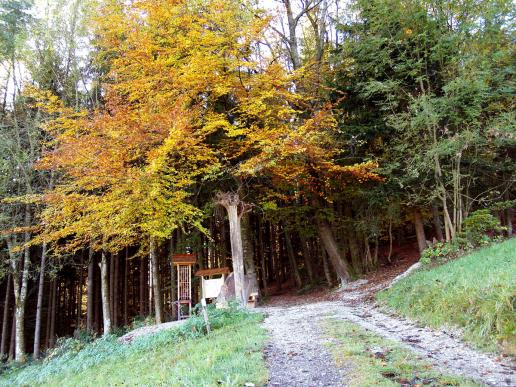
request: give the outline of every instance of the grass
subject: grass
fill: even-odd
[[[99,339],[81,347],[81,343],[68,344],[66,349],[58,351],[57,355],[42,362],[36,362],[20,368],[12,368],[0,376],[0,385],[90,386],[95,385],[171,385],[194,386],[240,386],[247,382],[262,385],[267,379],[267,372],[262,356],[262,348],[267,338],[266,333],[259,325],[263,315],[234,310],[230,311],[210,310],[210,321],[214,330],[205,336],[202,320],[196,317],[180,328],[163,331],[156,334],[141,337],[129,345],[119,344],[116,337],[112,336]]]
[[[344,369],[346,374],[344,384],[355,387],[383,386],[418,385],[447,386],[479,386],[474,382],[457,376],[445,375],[435,370],[432,365],[422,360],[414,353],[389,340],[384,339],[350,322],[330,318],[323,322],[323,330],[326,337],[332,339],[328,345],[338,367]]]
[[[377,297],[380,302],[399,313],[415,319],[424,324],[435,327],[449,326],[461,328],[465,340],[480,348],[491,351],[501,351],[512,355],[516,355],[516,317],[515,313],[516,293],[516,239],[511,239],[473,252],[465,256],[437,267],[421,270],[402,280],[389,289],[380,293]]]

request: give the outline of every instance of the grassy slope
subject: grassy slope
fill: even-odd
[[[419,271],[378,295],[379,300],[399,313],[412,317],[425,324],[436,327],[445,326],[457,326],[464,329],[464,339],[479,347],[490,350],[501,349],[507,353],[516,354],[516,320],[514,312],[514,298],[516,294],[516,238],[475,251],[468,255],[440,266]]]
[[[223,326],[206,336],[181,338],[175,330],[164,331],[155,335],[143,337],[130,345],[120,345],[114,337],[95,341],[77,352],[71,351],[52,359],[12,371],[0,377],[0,385],[90,386],[95,385],[175,385],[194,386],[243,385],[246,381],[261,385],[267,380],[267,372],[261,353],[267,334],[258,324],[261,320],[262,316],[246,314]]]
[[[459,386],[463,387],[478,386],[476,383],[457,376],[445,375],[433,368],[431,364],[419,359],[418,355],[404,348],[399,344],[382,338],[350,322],[330,318],[323,323],[323,331],[326,337],[332,339],[328,345],[338,367],[346,370],[344,384],[354,387],[378,386],[393,387],[404,385]]]

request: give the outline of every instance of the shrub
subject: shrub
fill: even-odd
[[[491,214],[489,210],[485,209],[481,210],[477,210],[465,219],[462,225],[462,231],[459,236],[465,238],[474,248],[489,243],[490,239],[487,233],[491,232],[495,234],[500,234],[505,228],[501,226],[499,219]]]
[[[488,209],[474,211],[465,219],[462,225],[462,231],[458,233],[452,241],[448,242],[438,242],[426,249],[421,256],[420,262],[426,265],[433,263],[443,263],[449,260],[461,256],[475,248],[488,245],[494,240],[488,233],[494,235],[496,240],[502,239],[500,234],[506,229],[500,225],[499,219],[492,215]]]

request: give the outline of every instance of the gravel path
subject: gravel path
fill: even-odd
[[[320,329],[317,323],[322,316],[314,314],[314,303],[287,308],[277,307],[264,308],[267,315],[263,325],[271,333],[271,341],[265,349],[265,356],[270,375],[269,386],[342,386],[343,376],[338,368],[329,365],[333,363],[332,357],[324,345],[324,341],[320,334]]]
[[[271,333],[271,341],[264,352],[270,373],[269,386],[344,386],[345,371],[336,368],[320,334],[320,320],[329,316],[340,318],[353,322],[383,337],[400,343],[434,365],[438,369],[445,373],[461,375],[475,380],[484,385],[500,387],[516,386],[515,365],[506,359],[499,359],[494,356],[476,351],[450,333],[420,327],[409,320],[395,316],[391,316],[381,311],[374,304],[363,302],[355,303],[352,297],[347,301],[330,301],[284,307],[268,307],[262,309],[267,315],[263,325]]]

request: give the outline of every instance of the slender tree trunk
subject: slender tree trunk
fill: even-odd
[[[262,283],[263,289],[263,293],[265,294],[267,290],[267,267],[266,263],[265,252],[263,244],[263,224],[260,220],[260,218],[258,218],[258,248],[260,252],[259,254],[260,258],[261,276]]]
[[[269,222],[270,236],[271,255],[270,255],[272,262],[272,268],[271,272],[276,283],[278,291],[282,289],[282,280],[283,282],[282,273],[282,267],[281,263],[278,243],[277,230],[275,225],[271,222]]]
[[[52,282],[51,300],[50,315],[50,324],[48,343],[48,348],[53,348],[55,343],[55,322],[56,316],[57,294],[57,280],[54,279]]]
[[[100,265],[101,275],[101,295],[102,301],[103,323],[103,334],[106,335],[110,334],[112,330],[111,316],[109,294],[108,263],[106,252],[102,251],[101,261]]]
[[[118,327],[119,323],[119,300],[120,302],[119,295],[119,257],[118,253],[113,255],[112,256],[114,269],[113,288],[113,310],[112,315],[113,323],[112,321],[114,327]]]
[[[419,251],[421,254],[426,248],[426,239],[423,222],[422,219],[421,214],[419,210],[415,209],[414,211],[413,209],[413,217],[415,228],[418,245]]]
[[[150,239],[150,260],[152,268],[152,280],[153,288],[154,302],[155,316],[156,324],[160,324],[164,322],[163,316],[163,312],[161,300],[161,293],[159,273],[159,264],[157,256],[157,249],[155,240],[152,236]]]
[[[284,231],[286,248],[292,273],[294,277],[295,283],[297,288],[301,288],[302,284],[301,276],[300,276],[297,264],[295,253],[292,244],[291,235],[287,227],[285,225],[283,229]]]
[[[513,210],[512,208],[508,208],[505,212],[507,232],[507,234],[510,238],[513,234],[513,227],[512,222],[513,214]],[[508,189],[507,189],[504,195],[505,200],[509,201],[510,199],[510,194]]]
[[[324,274],[328,285],[330,288],[332,285],[332,280],[330,271],[327,258],[326,259],[326,254],[323,250],[322,252],[322,257]]]
[[[124,271],[123,290],[123,314],[124,326],[128,326],[128,271],[129,261],[128,257],[129,253],[128,252],[128,248],[126,248],[125,251]]]
[[[95,303],[94,296],[94,292],[95,282],[94,284],[95,262],[93,252],[93,250],[90,246],[89,251],[88,269],[87,288],[87,319],[86,328],[88,332],[92,333],[94,329],[93,330],[94,314],[94,307]]]
[[[113,324],[114,319],[113,314],[115,310],[114,305],[115,296],[114,293],[115,288],[114,283],[114,270],[115,262],[114,255],[110,253],[110,257],[108,265],[109,265],[109,299],[110,303],[111,321],[112,326],[117,326]]]
[[[46,261],[47,247],[46,243],[43,243],[42,248],[42,253],[41,257],[40,270],[37,301],[36,316],[34,339],[33,355],[34,359],[38,359],[40,355],[40,343],[41,333],[42,311],[43,302],[44,282],[44,278]]]
[[[393,243],[392,224],[392,219],[390,219],[389,222],[388,232],[389,236],[389,250],[387,259],[389,263],[391,263],[391,259],[393,248]]]
[[[2,324],[2,334],[0,344],[0,361],[2,361],[6,355],[6,349],[8,331],[9,315],[9,309],[11,289],[11,275],[9,274],[7,278],[6,293],[4,299],[4,306]]]
[[[46,333],[45,344],[45,348],[49,348],[50,328],[51,312],[52,302],[52,298],[53,280],[51,280],[50,283],[50,287],[49,292],[47,309],[46,324]]]
[[[298,233],[302,249],[303,259],[304,257],[304,263],[309,280],[311,284],[314,282],[314,276],[312,264],[312,258],[309,250],[307,241],[304,235],[302,235],[302,232]]]
[[[85,252],[84,247],[81,252],[80,261],[79,271],[78,294],[78,299],[76,303],[77,308],[76,311],[77,316],[76,317],[77,321],[76,323],[78,328],[81,328],[82,310],[83,291],[84,263],[84,256]]]
[[[12,361],[14,359],[15,355],[16,332],[16,316],[14,312],[13,315],[11,327],[10,342],[8,361]]]
[[[94,301],[93,305],[94,311],[94,322],[93,329],[98,335],[101,330],[102,307],[101,294],[101,281],[97,280],[101,278],[97,275],[100,262],[95,267],[94,273],[94,277],[96,277],[96,280],[94,280]],[[95,263],[97,261],[94,257]]]
[[[145,274],[145,258],[141,256],[140,260],[140,264],[139,289],[139,303],[140,315],[143,316],[146,314],[145,301],[145,293],[146,295],[145,286],[146,277]]]

